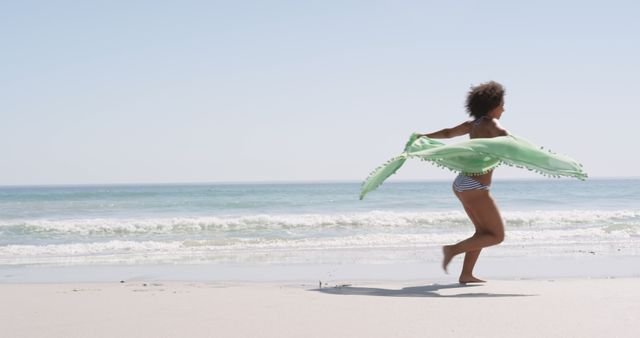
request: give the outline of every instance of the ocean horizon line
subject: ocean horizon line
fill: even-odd
[[[77,187],[136,186],[193,186],[216,185],[286,185],[331,184],[351,184],[362,183],[365,179],[329,179],[325,180],[321,179],[311,180],[258,180],[198,181],[172,182],[168,181],[162,182],[124,182],[102,183],[62,183],[10,184],[0,184],[0,189],[7,188],[72,188]],[[452,178],[440,178],[436,179],[390,179],[385,183],[401,183],[450,182]],[[500,176],[493,179],[494,182],[533,181],[546,181],[550,179],[546,177],[524,177],[520,178],[514,177],[501,178]],[[640,176],[597,176],[595,177],[590,177],[586,180],[639,180]],[[562,180],[571,180],[571,178],[559,178]]]

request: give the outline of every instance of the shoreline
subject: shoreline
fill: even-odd
[[[463,257],[457,257],[452,261],[448,275],[441,270],[440,261],[429,260],[391,264],[253,264],[62,266],[0,266],[0,298],[4,299],[0,312],[4,332],[13,337],[242,337],[286,338],[291,337],[469,337],[638,337],[640,332],[636,317],[640,310],[640,256],[585,254],[578,256],[533,256],[501,257],[488,254],[477,262],[476,272],[478,277],[486,279],[488,283],[461,285],[457,280]]]
[[[342,264],[168,264],[146,265],[38,266],[0,266],[0,284],[37,283],[98,283],[141,280],[152,281],[203,282],[261,282],[265,283],[322,281],[339,283],[355,281],[398,281],[417,280],[433,282],[450,282],[457,281],[457,273],[461,270],[462,256],[454,258],[450,266],[450,274],[446,274],[442,271],[439,261],[373,264],[346,263]],[[493,257],[489,255],[480,259],[475,270],[478,277],[491,280],[534,280],[560,278],[640,278],[640,256],[599,256],[595,255],[558,257]]]

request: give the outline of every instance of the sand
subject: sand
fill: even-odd
[[[0,284],[0,317],[2,337],[472,337],[640,337],[640,278],[611,278],[583,279],[493,280],[484,285],[434,284],[422,281],[353,282],[346,286],[341,282],[332,282],[319,289],[318,282],[226,282],[176,282],[140,281],[119,283]]]

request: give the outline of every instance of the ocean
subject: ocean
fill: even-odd
[[[362,200],[358,200],[360,183],[224,184],[126,185],[13,187],[0,187],[0,266],[9,267],[23,266],[130,265],[248,264],[253,265],[312,264],[388,264],[412,262],[435,262],[440,260],[440,247],[463,239],[473,234],[473,227],[451,190],[451,182],[430,181],[426,182],[388,182]],[[491,190],[505,221],[506,239],[499,247],[486,249],[482,256],[500,257],[640,256],[640,179],[593,179],[582,181],[564,179],[510,180],[495,179]]]

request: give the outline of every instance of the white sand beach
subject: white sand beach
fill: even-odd
[[[2,337],[359,337],[639,337],[640,329],[637,320],[640,313],[640,278],[568,279],[493,280],[483,285],[437,284],[421,281],[406,281],[331,283],[319,288],[317,284],[300,282],[266,282],[258,283],[125,281],[121,283],[0,284]]]
[[[0,338],[349,338],[442,337],[539,338],[640,338],[640,178],[637,135],[640,50],[638,43],[640,1],[185,1],[3,1],[0,7],[0,118]],[[470,286],[456,283],[474,276],[489,282]]]

